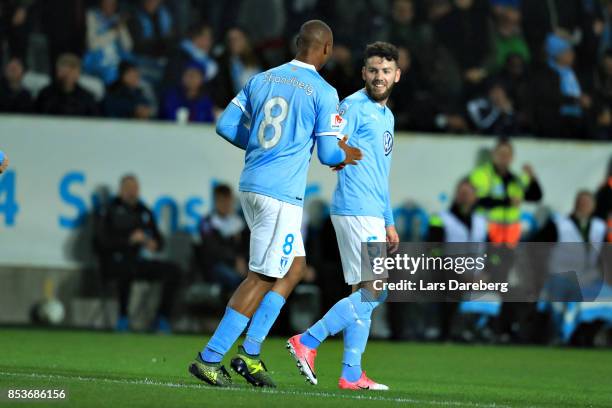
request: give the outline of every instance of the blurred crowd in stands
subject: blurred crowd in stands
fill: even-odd
[[[476,133],[509,136],[531,134],[543,137],[610,140],[612,129],[612,0],[227,0],[222,2],[213,0],[7,0],[0,3],[0,59],[4,71],[0,89],[0,111],[43,114],[211,122],[252,75],[291,59],[297,30],[303,21],[317,17],[329,23],[335,34],[334,56],[322,73],[344,98],[362,86],[360,71],[362,51],[366,43],[384,39],[400,47],[402,78],[391,100],[398,130],[461,133]]]

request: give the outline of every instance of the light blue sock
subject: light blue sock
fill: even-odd
[[[308,329],[306,333],[301,336],[301,343],[311,348],[316,348],[330,335],[334,335],[343,330],[357,320],[361,316],[368,315],[379,303],[370,292],[365,289],[360,289],[349,296],[340,300],[321,319]],[[317,340],[319,344],[315,344]]]
[[[348,381],[353,382],[357,381],[361,376],[362,372],[361,363],[361,357],[365,351],[370,331],[372,310],[381,304],[387,299],[388,292],[384,290],[374,302],[374,307],[370,310],[363,310],[358,319],[352,324],[346,327],[343,332],[344,338],[343,366],[341,376]],[[371,295],[367,290],[364,295]],[[367,300],[372,298],[368,297],[361,300]]]
[[[341,377],[350,382],[354,382],[358,381],[361,376],[362,372],[362,370],[361,365],[353,366],[343,363]]]
[[[211,339],[200,355],[204,361],[212,363],[217,363],[221,361],[223,357],[242,333],[246,327],[249,321],[248,317],[236,311],[228,306],[223,317]]]
[[[369,316],[364,316],[345,329],[343,333],[344,337],[344,345],[342,377],[348,381],[353,382],[357,381],[361,376],[362,371],[361,364],[361,358],[365,350],[370,332],[371,320]]]
[[[265,296],[260,304],[253,317],[246,335],[246,339],[243,345],[246,352],[251,355],[259,355],[261,350],[261,345],[265,339],[278,316],[285,302],[285,298],[279,294],[273,291],[269,291]]]
[[[300,343],[304,345],[309,348],[314,349],[318,348],[321,343],[321,341],[320,341],[311,335],[310,335],[308,331],[306,331],[301,335],[300,339]]]

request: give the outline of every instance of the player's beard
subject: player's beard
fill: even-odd
[[[376,93],[377,89],[374,84],[379,81],[374,81],[370,83],[366,82],[365,86],[368,94],[374,101],[378,102],[386,100],[389,97],[394,86],[394,82],[389,84],[386,89],[383,93]]]

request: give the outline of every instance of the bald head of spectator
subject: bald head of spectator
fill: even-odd
[[[64,91],[71,92],[76,86],[81,73],[81,61],[79,57],[73,54],[66,53],[59,56],[56,65],[56,80],[62,87]]]

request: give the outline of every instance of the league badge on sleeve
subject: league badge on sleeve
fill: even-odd
[[[344,128],[346,124],[346,120],[342,117],[340,113],[335,113],[330,115],[330,121],[331,129],[338,131],[340,131]]]

